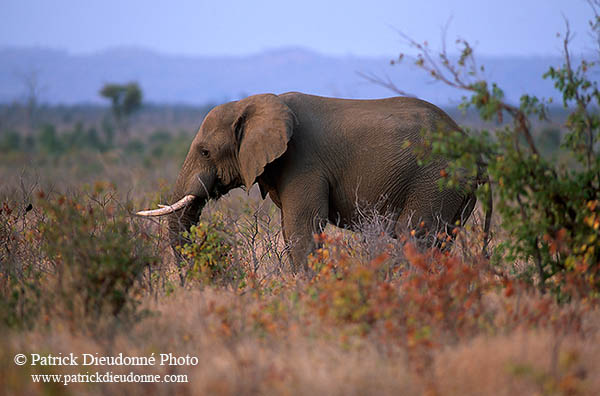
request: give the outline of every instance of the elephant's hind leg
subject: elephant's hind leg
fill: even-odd
[[[414,239],[420,248],[427,248],[432,246],[434,242],[436,233],[439,227],[439,212],[434,209],[437,202],[432,202],[433,191],[424,191],[423,188],[413,190],[413,192],[407,196],[395,224],[395,232],[398,237],[402,235],[410,236],[413,241]]]
[[[476,202],[475,195],[462,193],[457,190],[447,190],[442,194],[438,195],[436,199],[432,200],[422,195],[416,198],[409,199],[406,206],[400,215],[396,224],[396,231],[397,235],[408,232],[414,238],[420,248],[439,247],[450,247],[453,243],[448,243],[448,239],[453,240],[455,235],[453,231],[456,227],[464,224],[472,212]]]
[[[453,242],[456,236],[455,229],[464,225],[471,215],[473,211],[476,204],[476,196],[473,194],[467,194],[463,196],[462,203],[456,209],[454,216],[449,219],[446,227],[445,228],[445,234],[450,237],[451,242]],[[436,240],[436,246],[441,247],[443,243],[446,238],[443,240]],[[449,247],[453,244],[448,242],[445,246]]]

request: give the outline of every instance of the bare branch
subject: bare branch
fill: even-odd
[[[484,68],[478,69],[474,57],[474,50],[465,39],[459,39],[455,42],[463,47],[459,59],[455,62],[451,60],[446,49],[445,36],[447,32],[448,23],[442,30],[443,43],[441,52],[435,55],[426,42],[419,43],[401,31],[397,31],[400,36],[413,48],[419,51],[414,63],[426,72],[436,81],[440,81],[447,85],[464,91],[479,92],[481,88],[478,84],[481,80],[478,72]],[[525,138],[530,150],[534,154],[539,155],[531,131],[531,127],[527,115],[518,107],[509,104],[501,100],[497,100],[497,112],[500,120],[504,110],[513,118],[516,128]],[[366,80],[389,89],[400,94],[407,94],[391,81],[389,77],[381,78],[372,74],[359,74]],[[514,142],[518,151],[518,138]]]
[[[399,95],[403,96],[412,97],[416,98],[417,96],[409,93],[401,89],[394,84],[390,78],[386,74],[385,79],[381,78],[372,73],[357,72],[358,75],[364,79],[369,82],[383,87]]]

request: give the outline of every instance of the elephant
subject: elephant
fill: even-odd
[[[316,248],[314,236],[328,222],[341,227],[353,227],[358,205],[377,205],[377,209],[391,216],[396,234],[407,227],[433,233],[443,227],[447,231],[467,220],[472,213],[476,200],[475,193],[480,177],[461,177],[458,188],[442,188],[439,183],[449,160],[441,157],[422,164],[414,150],[424,139],[424,130],[460,131],[459,127],[444,111],[432,104],[415,98],[399,97],[371,100],[340,99],[290,92],[283,94],[260,94],[217,106],[207,114],[192,142],[177,178],[172,194],[172,204],[157,209],[138,212],[141,216],[168,216],[170,241],[174,249],[182,240],[181,233],[199,221],[201,211],[208,200],[218,198],[232,189],[240,187],[248,190],[257,182],[263,199],[268,195],[281,212],[282,233],[285,241],[290,244],[290,262],[294,272],[307,267],[307,255]]]

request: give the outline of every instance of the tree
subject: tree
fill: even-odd
[[[141,108],[142,98],[142,92],[137,83],[135,82],[131,82],[123,85],[119,84],[105,84],[100,91],[100,95],[110,100],[113,114],[118,129],[124,134],[128,134],[128,121],[130,116],[135,112]]]
[[[419,52],[413,62],[435,80],[466,92],[461,108],[475,108],[483,121],[511,121],[491,130],[466,130],[467,135],[458,132],[452,135],[433,132],[424,139],[428,143],[431,155],[442,155],[454,158],[446,173],[445,181],[450,186],[457,174],[466,169],[475,172],[482,163],[486,166],[496,199],[495,207],[501,218],[500,226],[506,231],[503,240],[497,242],[493,258],[498,262],[523,263],[525,269],[517,274],[538,285],[541,291],[552,291],[560,298],[568,298],[576,294],[595,295],[600,294],[600,144],[600,87],[594,76],[600,67],[600,62],[583,59],[575,60],[568,49],[572,35],[567,22],[563,43],[563,64],[549,68],[543,77],[553,81],[556,89],[562,98],[562,104],[569,114],[565,125],[566,133],[560,137],[563,160],[558,162],[541,151],[532,124],[532,118],[546,119],[551,99],[543,100],[531,95],[522,95],[518,105],[506,102],[502,88],[480,76],[484,69],[475,62],[473,47],[465,40],[456,41],[461,56],[453,57],[446,52],[445,46],[438,52],[431,49],[426,42],[420,43],[403,34],[409,44]],[[597,48],[600,52],[600,0],[589,0],[593,13],[590,25]],[[372,75],[365,78],[403,94],[389,79],[382,79]],[[485,191],[479,191],[483,199]]]

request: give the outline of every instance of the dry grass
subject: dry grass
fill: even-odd
[[[515,395],[526,394],[599,394],[600,382],[594,374],[600,362],[597,332],[584,339],[573,335],[557,335],[545,329],[525,329],[492,336],[483,335],[435,350],[433,371],[426,376],[418,375],[402,351],[387,354],[380,351],[382,340],[364,339],[350,347],[334,338],[325,337],[291,322],[285,332],[263,335],[259,334],[250,327],[231,331],[223,327],[222,317],[210,306],[217,303],[242,317],[257,309],[257,300],[228,291],[208,290],[180,290],[174,295],[162,298],[156,303],[147,298],[145,303],[157,314],[137,324],[127,332],[118,332],[113,340],[97,339],[71,331],[58,323],[43,331],[7,334],[2,340],[1,365],[5,394],[21,395],[42,393],[129,394],[316,394],[346,395],[371,394]],[[34,367],[12,365],[12,356],[16,353],[43,353],[97,353],[106,357],[121,353],[132,356],[147,356],[154,352],[168,352],[182,356],[189,354],[200,358],[199,366],[158,366],[133,370],[139,372],[162,374],[187,374],[190,382],[183,384],[100,384],[46,385],[32,384],[29,374],[41,372]],[[77,373],[70,367],[52,367],[42,371],[57,373]],[[110,371],[129,373],[130,367],[109,367]],[[598,311],[589,313],[589,320],[598,325]]]
[[[160,259],[140,274],[133,298],[152,314],[132,321],[115,321],[108,314],[92,326],[81,324],[59,300],[46,301],[43,297],[54,285],[49,260],[32,241],[36,239],[36,223],[44,220],[44,211],[35,204],[36,190],[53,188],[52,197],[81,191],[79,175],[71,167],[63,165],[44,170],[41,177],[21,176],[4,166],[0,174],[9,176],[0,193],[0,205],[7,201],[19,214],[15,227],[17,240],[4,239],[1,265],[33,265],[49,271],[39,282],[44,306],[31,327],[18,328],[1,325],[0,354],[0,393],[10,395],[49,394],[133,395],[162,394],[299,394],[357,395],[361,394],[442,395],[600,395],[600,382],[594,374],[600,363],[600,313],[594,300],[578,300],[562,305],[505,275],[514,263],[506,263],[504,268],[492,268],[480,257],[482,213],[477,212],[469,227],[461,232],[451,255],[406,251],[404,242],[379,235],[377,221],[366,222],[364,235],[327,228],[323,247],[310,262],[318,276],[292,275],[286,270],[277,212],[270,201],[263,202],[253,190],[249,196],[239,190],[206,209],[204,218],[220,212],[239,246],[231,262],[247,271],[246,283],[240,287],[195,281],[179,286],[179,273],[164,239],[165,224],[129,219],[131,225],[140,223],[143,237]],[[115,182],[114,202],[139,208],[165,200],[169,183],[156,181],[177,169],[175,161],[156,171],[139,164],[120,165],[106,158],[99,178]],[[200,358],[198,366],[100,367],[17,366],[12,362],[15,353],[72,354],[144,356],[163,353]],[[30,374],[71,374],[89,372],[187,374],[189,382],[176,384],[35,384]],[[28,201],[35,203],[33,211],[21,216]],[[71,289],[74,302],[78,292]],[[8,285],[3,277],[0,286]]]

